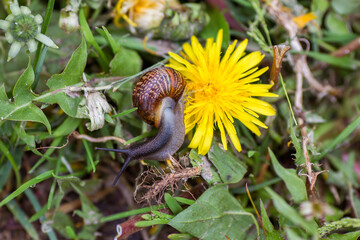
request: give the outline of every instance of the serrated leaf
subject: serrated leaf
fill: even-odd
[[[39,108],[31,102],[37,97],[30,89],[32,84],[34,80],[34,73],[29,59],[28,65],[26,69],[22,74],[15,85],[13,91],[13,102],[9,101],[3,84],[0,88],[0,122],[5,120],[20,121],[27,121],[38,122],[44,124],[51,135],[51,127],[49,122],[47,118],[40,108]]]
[[[246,213],[242,206],[239,203],[227,190],[226,186],[221,185],[217,185],[207,190],[194,204],[193,204],[173,218],[168,224],[183,233],[188,233],[198,238],[205,239],[225,239],[227,238],[237,240],[242,239],[246,239],[246,232],[253,223],[253,221],[251,217],[247,215],[236,215],[231,212],[242,212]]]
[[[81,82],[82,75],[86,65],[87,55],[87,48],[86,43],[83,38],[80,46],[76,49],[64,70],[61,74],[56,74],[51,77],[47,82],[47,86],[50,88],[50,92],[58,89],[62,89],[66,87],[71,86],[77,83]],[[66,114],[72,117],[76,117],[78,106],[82,98],[67,95],[64,91],[60,91],[53,94],[46,93],[44,97],[40,101],[51,104],[57,103]]]
[[[292,142],[293,146],[294,145],[296,152],[294,155],[295,155],[295,163],[298,165],[305,164],[305,159],[304,157],[302,148],[300,142],[297,137],[296,134],[295,129],[291,122],[290,127],[290,134]]]
[[[234,154],[229,151],[226,151],[222,149],[215,143],[213,143],[211,148],[209,152],[208,153],[209,160],[214,164],[218,171],[221,178],[224,183],[236,183],[240,181],[243,177],[247,170],[246,164],[245,164],[235,157]]]
[[[271,198],[277,211],[283,216],[290,221],[296,225],[302,228],[312,235],[317,235],[317,225],[315,221],[308,221],[299,215],[298,211],[293,208],[288,204],[286,202],[284,199],[272,190],[266,186],[265,190],[267,191]]]
[[[269,153],[272,163],[272,164],[277,175],[284,181],[287,188],[291,194],[295,203],[299,203],[303,201],[307,200],[307,195],[305,183],[298,177],[295,170],[293,169],[287,169],[281,166],[273,152],[272,152],[270,148],[268,148]]]

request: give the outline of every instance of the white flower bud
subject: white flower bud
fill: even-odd
[[[64,10],[66,9],[62,9],[60,14],[59,27],[62,29],[67,33],[75,31],[80,28],[79,22],[78,20],[78,16],[75,12],[69,11]]]

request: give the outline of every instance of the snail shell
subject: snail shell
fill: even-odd
[[[136,85],[133,92],[133,101],[134,107],[138,107],[137,111],[141,118],[147,123],[151,125],[155,125],[158,129],[161,119],[161,107],[163,99],[167,97],[171,97],[175,102],[178,102],[182,95],[186,84],[184,79],[180,73],[173,69],[166,67],[160,67],[152,70],[144,74]]]

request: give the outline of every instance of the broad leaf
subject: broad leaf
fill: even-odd
[[[272,190],[270,188],[266,187],[265,189],[268,193],[273,201],[274,205],[278,212],[282,215],[287,219],[296,225],[302,228],[310,234],[312,235],[316,235],[317,233],[317,225],[315,221],[308,221],[301,217],[297,210],[296,210],[286,203],[287,202],[276,193]]]
[[[193,204],[173,218],[168,224],[183,233],[188,233],[200,239],[230,239],[235,240],[242,239],[246,239],[246,231],[250,228],[253,223],[252,219],[235,198],[227,190],[226,186],[221,185],[217,185],[207,190],[194,204]],[[235,214],[236,213],[244,213],[243,215]]]
[[[81,82],[81,78],[86,64],[87,56],[87,50],[86,43],[83,38],[80,46],[76,49],[66,67],[62,73],[53,75],[47,82],[47,84],[50,88],[50,92],[44,94],[40,101],[51,104],[57,103],[66,114],[72,117],[76,117],[78,106],[81,99],[80,97],[70,96],[66,93],[64,88],[75,84]],[[57,92],[52,92],[59,89],[64,89]]]
[[[226,151],[222,149],[215,143],[214,143],[211,148],[208,154],[209,160],[214,164],[218,171],[221,178],[224,183],[236,183],[240,181],[243,177],[247,170],[246,164],[245,164],[235,157],[234,154],[229,151]]]
[[[196,150],[192,149],[190,152],[189,156],[192,166],[195,167],[200,166],[201,168],[201,177],[211,185],[214,185],[222,182],[220,176],[217,172],[215,167],[211,164],[205,156],[198,154]]]
[[[307,195],[305,183],[298,177],[295,170],[293,169],[287,169],[281,166],[273,152],[272,152],[270,148],[268,148],[269,153],[272,163],[273,166],[276,173],[285,183],[287,188],[290,192],[292,196],[295,203],[299,203],[303,201],[307,200]]]
[[[140,72],[142,65],[142,60],[138,53],[136,51],[127,49],[123,47],[121,47],[119,51],[116,54],[110,63],[110,71],[112,75],[117,76],[130,76]]]
[[[33,104],[33,100],[37,97],[30,89],[32,84],[34,80],[34,72],[30,62],[30,60],[26,69],[20,77],[14,87],[13,92],[13,102],[8,99],[5,89],[4,84],[0,88],[0,122],[5,120],[22,121],[26,121],[39,122],[45,125],[49,133],[51,134],[51,127],[49,122],[45,115],[40,108]]]

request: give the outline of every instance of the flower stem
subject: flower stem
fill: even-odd
[[[41,71],[44,62],[46,51],[46,50],[44,47],[43,52],[41,51],[43,49],[41,48],[42,44],[40,41],[38,44],[34,62],[34,69]],[[41,33],[45,35],[46,32],[49,25],[55,2],[55,0],[49,0],[48,3],[45,15],[43,25],[42,23]],[[34,82],[32,88],[34,91],[38,83],[39,78],[39,74],[35,76]],[[43,53],[44,51],[44,56],[42,56],[43,60],[39,62],[40,54],[40,53]]]
[[[46,46],[44,46],[41,51],[38,61],[35,67],[35,71],[34,82],[32,88],[33,92],[34,91],[37,85],[39,80],[40,74],[45,58],[45,56],[47,52],[48,47]]]

